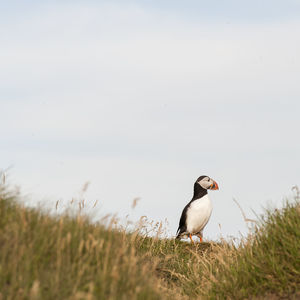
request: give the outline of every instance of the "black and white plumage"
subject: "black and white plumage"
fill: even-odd
[[[183,210],[180,220],[176,238],[178,239],[186,237],[190,237],[190,238],[193,243],[192,235],[197,235],[202,243],[203,230],[210,218],[212,211],[212,204],[208,196],[207,189],[215,190],[219,189],[218,185],[214,180],[207,176],[200,176],[196,181],[194,185],[194,194],[192,200],[187,204]]]

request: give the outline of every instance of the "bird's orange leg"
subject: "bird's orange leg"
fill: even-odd
[[[191,233],[190,235],[189,233],[189,237],[190,239],[192,244],[194,244],[192,237]]]
[[[199,234],[201,233],[197,234],[198,239],[199,238],[201,244],[203,241],[203,239],[201,234]]]

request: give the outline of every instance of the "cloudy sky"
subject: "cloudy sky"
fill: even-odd
[[[271,203],[279,206],[283,198],[290,195],[292,186],[300,183],[300,144],[299,139],[300,117],[300,2],[296,0],[222,1],[24,1],[1,2],[0,17],[0,168],[8,169],[11,183],[20,185],[24,194],[29,196],[34,202],[52,206],[59,198],[62,203],[76,196],[85,182],[91,182],[85,200],[91,203],[98,199],[97,214],[116,213],[122,218],[129,213],[134,220],[143,215],[158,221],[168,219],[170,235],[175,233],[182,209],[192,196],[193,183],[199,175],[207,174],[218,182],[221,190],[209,192],[214,206],[212,218],[204,233],[208,239],[247,232],[241,213],[232,198],[238,201],[250,218]],[[136,196],[141,198],[135,210],[131,211],[131,203]]]

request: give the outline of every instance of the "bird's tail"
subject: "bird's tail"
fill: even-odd
[[[175,239],[180,239],[181,237],[181,232],[179,227],[178,230],[177,230]]]

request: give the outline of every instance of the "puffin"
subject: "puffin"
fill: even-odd
[[[179,226],[176,235],[176,239],[187,238],[188,236],[193,244],[192,235],[196,235],[202,243],[203,233],[203,229],[207,224],[210,218],[212,211],[212,205],[211,201],[208,196],[208,189],[213,190],[218,190],[219,188],[217,183],[212,179],[208,176],[203,175],[198,178],[194,184],[194,194],[192,199],[185,207],[182,212],[181,217],[179,222]]]

